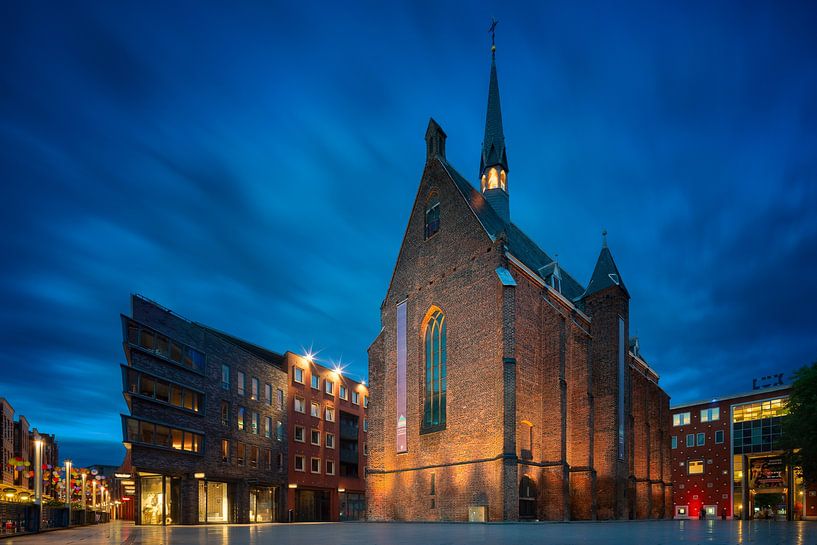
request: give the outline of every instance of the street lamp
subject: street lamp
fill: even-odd
[[[43,442],[39,435],[34,439],[35,451],[35,480],[34,487],[35,497],[34,501],[36,505],[41,505],[42,501],[42,485],[43,481],[42,474],[42,450]]]
[[[66,459],[64,462],[65,468],[65,482],[66,502],[68,509],[68,517],[67,526],[70,527],[71,523],[71,491],[70,482],[71,480],[70,475],[72,463],[70,459]]]
[[[92,484],[92,508],[95,512],[97,505],[97,479],[95,478],[91,480]]]

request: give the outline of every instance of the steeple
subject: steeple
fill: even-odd
[[[484,195],[495,211],[506,223],[510,221],[507,181],[508,164],[502,120],[495,54],[496,49],[494,37],[497,21],[493,19],[489,31],[492,35],[491,62],[486,119],[484,137],[482,145],[480,167],[481,190]]]
[[[591,279],[583,296],[586,297],[592,294],[603,290],[614,285],[620,287],[629,299],[629,294],[618,271],[607,243],[607,230],[602,231],[602,248],[593,273]]]

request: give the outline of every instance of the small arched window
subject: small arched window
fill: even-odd
[[[427,317],[424,329],[425,381],[424,410],[423,427],[427,430],[441,429],[445,427],[446,417],[446,323],[444,314],[438,309],[434,309]]]
[[[521,422],[519,439],[520,445],[520,457],[524,460],[531,460],[533,457],[532,453],[533,445],[533,438],[534,430],[533,425],[530,421],[522,420]]]
[[[425,216],[424,239],[427,239],[434,235],[439,230],[440,222],[440,206],[438,194],[435,191],[429,198],[426,203],[425,212]]]

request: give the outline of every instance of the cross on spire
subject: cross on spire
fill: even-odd
[[[495,43],[495,30],[498,23],[496,19],[492,17],[491,22],[491,24],[488,30],[489,33],[491,33],[492,42],[492,46],[491,47],[492,53],[495,52],[496,48]]]

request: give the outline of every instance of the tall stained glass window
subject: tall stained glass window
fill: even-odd
[[[432,430],[444,427],[446,422],[446,329],[445,315],[437,308],[428,317],[425,326],[424,344],[425,354],[425,390],[423,427],[428,430]]]

